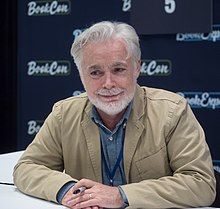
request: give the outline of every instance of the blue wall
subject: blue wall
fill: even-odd
[[[131,0],[111,0],[106,1],[100,0],[87,1],[81,0],[33,1],[19,0],[18,5],[18,93],[18,150],[25,149],[27,145],[31,142],[47,116],[51,110],[53,103],[61,99],[84,92],[83,87],[80,81],[78,72],[74,64],[70,55],[70,48],[74,38],[78,35],[88,26],[98,21],[105,20],[113,20],[131,23],[130,19],[132,8]],[[220,67],[219,63],[220,59],[220,1],[213,0],[213,22],[211,26],[211,32],[205,33],[186,33],[145,35],[141,35],[142,59],[142,72],[138,82],[142,85],[153,87],[157,87],[177,92],[183,95],[188,101],[206,133],[207,139],[213,158],[215,168],[220,171],[220,142],[219,135],[220,125],[219,121],[220,117]]]

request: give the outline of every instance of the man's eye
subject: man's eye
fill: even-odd
[[[101,71],[97,70],[92,71],[90,73],[91,77],[97,77],[101,76]]]
[[[124,68],[115,68],[114,71],[116,73],[121,73],[127,70]]]

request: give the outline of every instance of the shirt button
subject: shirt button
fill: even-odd
[[[113,139],[112,135],[110,138],[109,136],[109,140],[112,141]]]

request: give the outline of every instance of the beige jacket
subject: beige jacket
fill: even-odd
[[[124,148],[124,166],[126,177],[128,184],[122,187],[128,199],[131,208],[162,208],[179,207],[208,206],[214,201],[215,195],[215,182],[210,153],[205,140],[204,132],[197,121],[185,99],[176,94],[162,90],[137,86],[130,117],[127,124]],[[90,117],[90,113],[92,106],[86,94],[81,94],[80,96],[68,98],[59,102],[54,105],[53,110],[46,120],[44,124],[15,167],[14,174],[14,181],[16,185],[22,192],[48,200],[52,201],[56,201],[56,195],[60,188],[67,182],[71,180],[78,180],[82,178],[87,178],[102,183],[100,141],[99,129],[92,121]]]

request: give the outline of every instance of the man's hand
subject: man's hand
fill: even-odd
[[[104,185],[87,179],[82,179],[73,186],[66,194],[62,200],[62,204],[69,207],[73,209],[84,208],[90,208],[94,209],[103,208],[120,208],[123,204],[123,199],[119,190],[117,187],[113,187]],[[87,189],[83,192],[78,194],[73,194],[73,191],[84,185]]]

